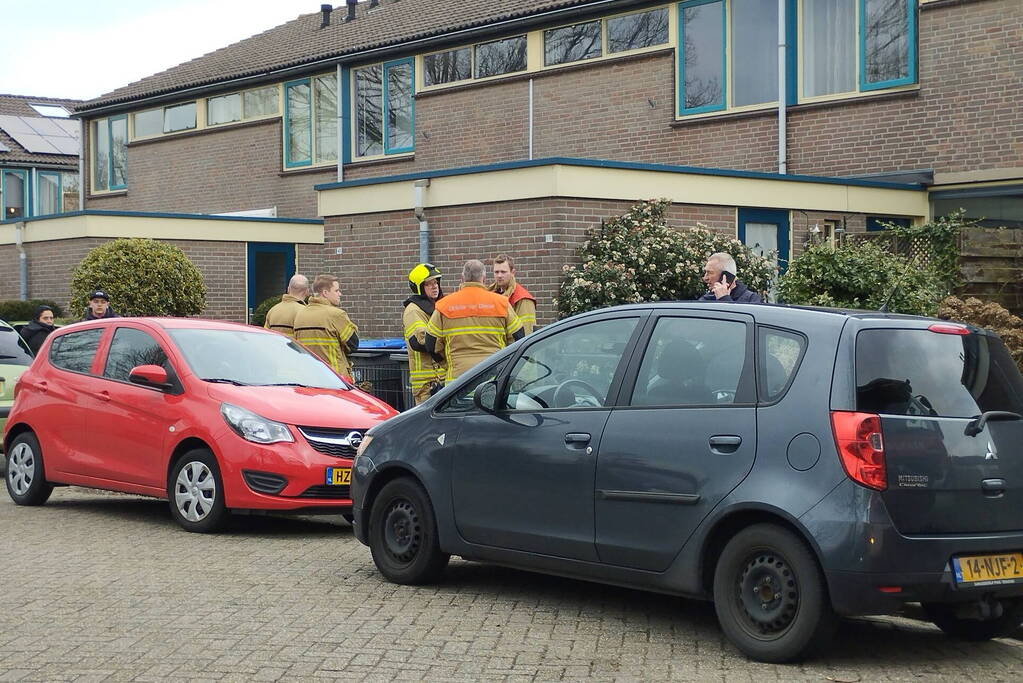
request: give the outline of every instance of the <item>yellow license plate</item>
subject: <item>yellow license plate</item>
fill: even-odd
[[[351,468],[340,468],[328,467],[326,470],[326,484],[336,486],[351,484]]]
[[[1023,553],[1018,552],[1008,554],[962,557],[953,558],[953,568],[955,573],[956,583],[979,586],[1023,583]]]

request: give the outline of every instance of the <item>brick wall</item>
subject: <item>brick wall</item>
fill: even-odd
[[[336,167],[312,171],[282,172],[282,135],[280,118],[267,121],[135,143],[128,146],[128,192],[111,196],[89,196],[87,208],[94,209],[193,213],[217,213],[277,207],[278,216],[293,218],[316,217],[316,196],[313,185],[336,180]]]
[[[564,263],[573,263],[588,231],[606,218],[627,212],[632,202],[552,198],[433,209],[426,212],[431,230],[431,260],[444,272],[443,289],[449,292],[457,288],[463,263],[470,258],[488,259],[504,251],[515,259],[518,279],[537,297],[539,324],[547,324],[555,319],[554,303]],[[388,212],[326,218],[325,230],[327,270],[341,277],[342,304],[360,327],[365,338],[401,336],[401,302],[408,296],[407,273],[419,259],[418,223],[410,212]],[[735,208],[676,205],[669,211],[668,224],[681,229],[700,223],[734,236],[735,232]],[[342,255],[334,255],[337,247],[343,248]]]
[[[789,172],[830,176],[931,168],[942,173],[1023,166],[1023,109],[1017,105],[1023,95],[1023,1],[987,0],[943,5],[920,11],[920,90],[901,96],[794,107],[789,114]],[[676,64],[672,53],[665,51],[534,75],[534,157],[566,156],[766,171],[777,169],[777,127],[775,111],[674,123]],[[193,212],[218,212],[277,206],[280,216],[310,217],[316,214],[313,185],[335,179],[334,169],[298,174],[281,174],[281,121],[275,120],[129,146],[129,192],[122,196],[89,199],[89,208]],[[348,165],[344,177],[352,179],[523,159],[528,155],[528,78],[520,78],[420,95],[416,103],[417,150],[415,158]]]
[[[179,246],[203,274],[207,290],[207,307],[200,317],[245,321],[246,295],[246,245],[242,243],[203,241],[167,240],[171,244]],[[70,297],[69,284],[73,271],[89,251],[108,240],[100,238],[77,238],[65,240],[27,243],[26,248],[29,265],[28,281],[30,298],[53,299],[65,309],[66,315],[74,317],[82,313],[67,309]],[[13,245],[0,246],[0,299],[17,299],[19,295],[19,276],[17,251]],[[117,309],[117,301],[112,301],[113,308]]]

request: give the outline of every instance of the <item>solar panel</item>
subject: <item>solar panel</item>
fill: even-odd
[[[36,117],[22,117],[10,115],[0,115],[0,127],[28,152],[46,154],[77,155],[79,150],[78,131],[78,123],[74,122]],[[65,123],[74,125],[65,127]]]

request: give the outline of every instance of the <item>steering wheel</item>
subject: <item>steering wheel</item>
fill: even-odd
[[[583,380],[575,379],[569,379],[559,384],[555,390],[553,397],[553,407],[602,407],[601,392]],[[573,387],[579,387],[587,393],[577,394]]]
[[[711,394],[717,403],[734,403],[736,391],[731,389],[718,389],[712,390]]]

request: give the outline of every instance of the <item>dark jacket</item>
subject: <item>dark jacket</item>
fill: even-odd
[[[39,321],[32,321],[20,330],[20,334],[28,345],[34,355],[37,355],[39,350],[47,336],[55,330],[56,326],[43,323]]]
[[[92,313],[91,308],[87,307],[83,316],[82,320],[93,320],[100,319]],[[107,311],[102,318],[115,318],[120,317],[114,310],[112,306],[108,306]]]
[[[762,297],[756,292],[748,289],[745,284],[737,280],[734,287],[731,291],[729,296],[717,299],[713,293],[709,291],[698,299],[700,301],[714,301],[744,303],[763,303]]]

